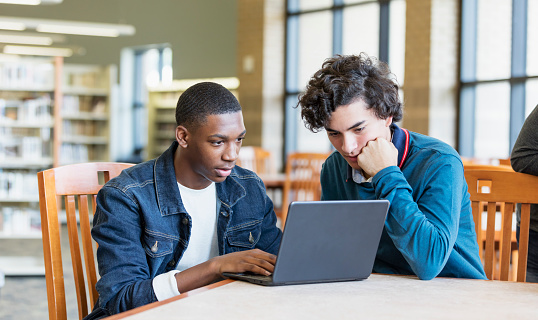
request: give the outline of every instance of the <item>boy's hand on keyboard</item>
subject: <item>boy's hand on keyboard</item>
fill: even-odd
[[[258,249],[254,249],[252,250],[236,252],[216,257],[210,260],[213,268],[220,276],[224,272],[232,272],[236,273],[247,272],[269,276],[274,270],[274,266],[276,262],[276,256]]]

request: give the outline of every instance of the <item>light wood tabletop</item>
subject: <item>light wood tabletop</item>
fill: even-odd
[[[209,287],[137,309],[107,319],[126,319],[130,320],[143,319],[281,319],[390,319],[507,319],[538,319],[538,284],[497,281],[439,278],[428,281],[419,280],[416,276],[382,275],[373,273],[368,279],[361,281],[267,287],[236,281],[227,281],[215,284]]]

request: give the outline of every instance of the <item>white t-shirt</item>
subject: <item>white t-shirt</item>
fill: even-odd
[[[159,275],[154,278],[152,283],[157,299],[160,301],[174,296],[180,294],[177,288],[177,283],[175,279],[175,274],[206,261],[218,255],[217,226],[216,193],[215,183],[211,183],[206,189],[198,190],[188,188],[178,183],[178,185],[184,207],[191,217],[191,233],[188,245],[176,269],[172,271]]]

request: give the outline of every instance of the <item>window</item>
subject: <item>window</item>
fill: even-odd
[[[518,0],[462,0],[462,13],[460,103],[459,151],[462,156],[484,159],[493,159],[508,158],[525,118],[538,102],[538,22],[528,18],[538,15],[538,1]]]
[[[155,86],[160,83],[165,84],[171,84],[172,80],[172,50],[168,47],[143,49],[134,52],[134,76],[133,103],[132,107],[133,111],[133,124],[134,150],[135,157],[139,157],[141,162],[144,158],[141,154],[147,143],[147,111],[148,87]]]
[[[294,152],[327,152],[331,150],[330,142],[322,133],[314,134],[304,127],[300,114],[300,109],[295,107],[298,101],[298,96],[304,89],[309,79],[321,66],[324,60],[336,54],[357,54],[364,52],[388,63],[401,86],[403,82],[405,43],[405,0],[382,0],[378,1],[356,0],[289,0],[287,11],[286,77],[285,128],[285,155]]]

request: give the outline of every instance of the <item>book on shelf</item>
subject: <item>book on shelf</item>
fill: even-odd
[[[34,208],[20,207],[4,207],[0,209],[0,233],[5,236],[16,235],[20,235],[40,233],[41,229],[40,213],[38,209]]]
[[[51,156],[52,149],[51,132],[50,134],[51,129],[45,128],[41,129],[37,128],[22,128],[0,127],[0,160],[33,159],[39,159],[46,158]]]
[[[52,122],[52,102],[49,94],[42,94],[36,97],[31,97],[23,96],[16,99],[0,99],[0,123],[13,123],[20,122],[25,123]]]
[[[35,59],[29,60],[27,59],[23,61],[12,60],[14,61],[0,61],[0,87],[4,89],[23,90],[27,90],[31,91],[36,89],[39,90],[43,89],[52,91],[54,86],[54,65],[50,59]]]
[[[38,188],[36,174],[36,170],[8,170],[0,169],[0,198],[2,201],[12,199],[20,199],[37,200]]]

